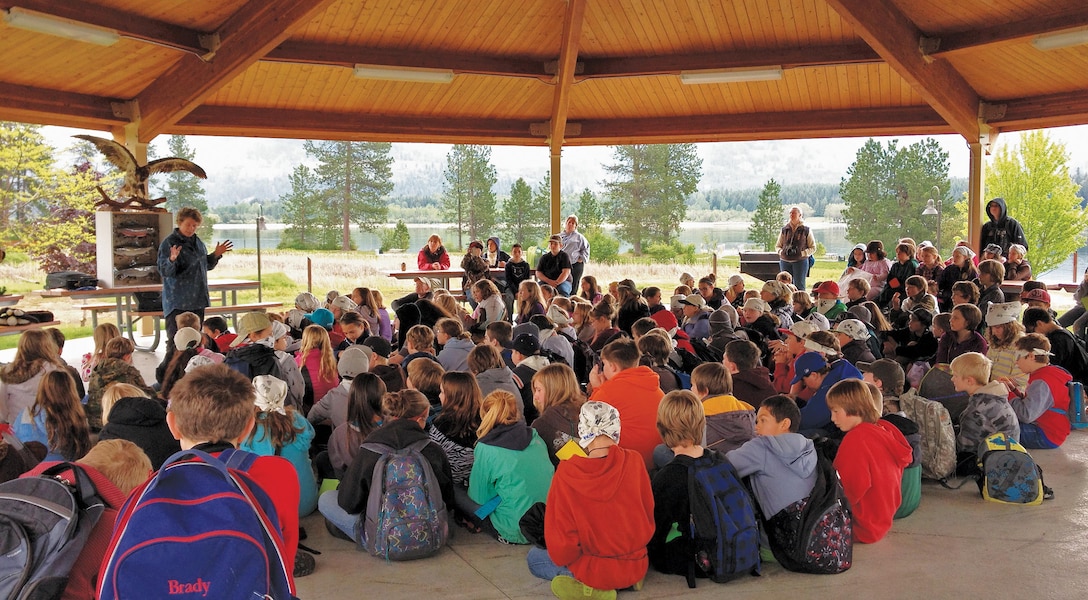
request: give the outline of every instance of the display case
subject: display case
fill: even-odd
[[[136,211],[112,212],[108,211],[97,211],[96,216],[97,273],[100,287],[109,288],[160,284],[162,280],[157,268],[157,252],[162,241],[173,232],[174,216],[168,212]]]

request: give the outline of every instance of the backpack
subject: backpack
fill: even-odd
[[[723,359],[723,352],[720,352],[703,340],[691,339],[690,343],[695,351],[694,354],[696,358],[704,362],[721,362]]]
[[[231,449],[224,450],[218,458],[197,449],[184,450],[169,457],[157,473],[130,494],[117,519],[113,536],[105,555],[96,597],[102,600],[125,598],[168,598],[183,594],[223,598],[294,598],[293,565],[287,565],[276,509],[270,497],[246,472],[258,458],[257,454]]]
[[[1042,470],[1019,443],[1004,433],[996,433],[987,437],[979,446],[979,465],[982,475],[978,482],[983,499],[1006,504],[1020,504],[1039,505],[1045,499],[1053,498],[1053,491],[1044,485]]]
[[[570,365],[574,371],[577,381],[583,386],[588,385],[591,370],[596,365],[598,358],[597,354],[592,350],[587,342],[573,337],[561,331],[557,332],[569,340],[573,350],[574,365]]]
[[[917,425],[921,436],[921,460],[923,477],[940,481],[945,480],[954,474],[956,467],[956,441],[949,410],[939,402],[920,397],[914,390],[910,390],[899,397],[900,407],[905,415]]]
[[[360,447],[380,455],[374,469],[366,511],[356,524],[356,538],[361,546],[375,556],[397,561],[423,558],[438,552],[446,543],[449,535],[448,514],[437,479],[429,462],[421,452],[431,441],[425,438],[399,450],[381,443],[364,443]]]
[[[1068,409],[1068,415],[1073,429],[1083,429],[1088,427],[1088,411],[1085,410],[1084,401],[1084,393],[1083,384],[1078,381],[1074,380],[1067,383],[1070,397],[1070,403]]]
[[[687,581],[689,588],[694,588],[697,569],[714,581],[721,583],[749,574],[758,575],[760,570],[759,533],[752,501],[746,489],[740,481],[734,467],[718,452],[707,449],[702,457],[695,459],[688,472],[688,487],[690,511],[690,533],[693,555],[688,568]]]
[[[836,574],[849,569],[852,563],[852,516],[841,482],[831,460],[822,453],[817,452],[816,480],[809,497],[782,510],[766,520],[766,530],[770,546],[775,558],[785,569],[796,572],[820,574]]]
[[[19,478],[0,484],[0,598],[43,600],[60,598],[67,584],[69,574],[105,507],[91,479],[78,464],[61,463],[43,471],[38,477]],[[69,470],[72,474],[73,485],[54,477]]]
[[[676,369],[667,364],[666,364],[662,367],[672,373],[675,378],[680,389],[687,390],[691,389],[691,374]]]

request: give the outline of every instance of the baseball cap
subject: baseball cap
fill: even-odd
[[[202,339],[201,333],[195,329],[190,327],[184,327],[177,330],[173,339],[174,345],[178,350],[183,351],[193,346],[199,345]]]
[[[358,308],[357,304],[348,296],[341,295],[332,300],[331,305],[343,311],[353,311]]]
[[[528,356],[534,355],[538,353],[540,349],[540,345],[537,337],[527,333],[522,333],[513,339],[512,343],[512,349],[523,355]]]
[[[893,395],[898,395],[903,392],[905,376],[903,369],[896,361],[882,358],[872,362],[857,362],[856,367],[863,373],[872,373],[875,378],[881,381],[886,391]]]
[[[803,340],[810,334],[820,329],[813,323],[806,321],[801,321],[799,322],[795,322],[788,328],[779,328],[778,331],[784,334],[789,334],[799,339]]]
[[[425,284],[431,291],[441,289],[442,285],[438,279],[420,276],[415,278],[415,281]]]
[[[390,356],[392,349],[390,342],[383,337],[377,335],[373,335],[366,338],[361,345],[368,347],[372,351],[379,356],[386,358]]]
[[[794,365],[795,369],[795,374],[791,382],[791,385],[797,384],[805,377],[810,374],[827,368],[827,363],[823,355],[817,352],[806,352],[797,358]]]
[[[670,310],[679,310],[683,307],[682,301],[686,299],[686,296],[679,294],[677,294],[670,297]]]
[[[738,274],[734,274],[728,278],[727,283],[727,287],[732,287],[738,284],[744,283],[744,280],[742,276]]]
[[[324,308],[320,308],[305,316],[314,324],[319,325],[326,329],[330,329],[333,326],[335,319],[331,311]]]
[[[1039,288],[1035,288],[1026,291],[1021,294],[1020,297],[1021,302],[1034,301],[1039,301],[1047,303],[1051,303],[1051,298],[1047,290]]]
[[[259,332],[271,326],[271,322],[268,316],[265,312],[254,311],[245,314],[239,319],[237,327],[237,336],[230,344],[231,347],[236,347],[242,344],[250,334]]]
[[[337,365],[338,374],[343,378],[349,379],[354,377],[369,370],[369,356],[365,350],[357,346],[353,346],[341,351]]]
[[[557,234],[550,236],[549,241],[549,243],[552,242],[562,243],[561,237]]]
[[[863,341],[869,339],[869,333],[866,325],[857,319],[847,319],[840,322],[835,326],[834,331],[846,335],[854,340]]]
[[[745,310],[754,310],[763,313],[770,311],[770,307],[766,302],[759,298],[749,298],[741,308]]]
[[[684,305],[693,306],[700,309],[705,307],[706,305],[705,299],[699,294],[691,294],[679,300],[679,303]]]
[[[827,293],[834,294],[836,297],[840,295],[840,289],[836,281],[822,281],[814,288],[812,293],[816,294]]]

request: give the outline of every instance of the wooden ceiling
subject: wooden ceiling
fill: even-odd
[[[161,134],[181,134],[531,145],[582,145],[954,133],[973,141],[992,132],[1088,123],[1088,45],[1045,51],[1033,46],[1034,37],[1088,24],[1088,3],[1081,0],[398,0],[89,0],[0,0],[0,7],[30,10],[116,30],[122,39],[108,47],[0,25],[0,119],[135,133],[144,143]],[[781,66],[784,75],[777,81],[684,85],[680,71]],[[456,74],[449,84],[361,79],[352,74],[355,64],[452,70]]]

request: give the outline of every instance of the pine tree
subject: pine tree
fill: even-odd
[[[314,173],[306,165],[298,165],[289,177],[292,190],[279,198],[282,213],[281,217],[287,228],[281,240],[280,246],[284,248],[315,249],[335,249],[338,244],[340,225],[335,215],[328,210],[326,197],[327,191],[320,188]]]
[[[616,224],[616,236],[632,243],[634,254],[641,255],[643,246],[656,242],[670,243],[678,237],[680,225],[686,214],[685,198],[696,191],[701,175],[702,162],[694,144],[664,144],[656,145],[614,146],[615,163],[604,168],[614,178],[606,184],[609,196],[609,221]]]
[[[530,238],[527,234],[529,227],[528,221],[533,201],[533,191],[523,178],[518,178],[511,186],[508,199],[503,203],[502,212],[503,232],[504,236],[510,243],[506,244],[528,242]]]
[[[162,175],[164,183],[159,190],[167,200],[165,206],[168,211],[175,213],[183,207],[193,207],[200,211],[203,217],[198,233],[203,240],[210,240],[213,233],[214,218],[210,216],[204,190],[200,179],[185,171],[175,171]],[[185,136],[179,135],[170,135],[167,144],[167,156],[172,157],[182,158],[195,162],[195,152],[187,143]],[[150,147],[148,160],[152,160]]]
[[[14,226],[32,220],[32,216],[45,210],[45,197],[53,171],[53,149],[46,143],[39,126],[0,121],[0,231],[6,232]]]
[[[442,204],[443,218],[455,224],[459,250],[465,247],[464,233],[468,234],[469,241],[482,239],[492,231],[496,222],[496,198],[493,188],[497,180],[496,171],[490,160],[491,150],[489,146],[456,144],[447,156]]]
[[[352,244],[350,227],[353,222],[363,231],[372,231],[385,222],[388,212],[384,198],[393,190],[391,144],[376,142],[308,141],[304,145],[307,154],[321,161],[316,170],[317,179],[328,192],[326,199],[329,212],[336,215],[341,227],[341,250],[349,250]]]
[[[772,178],[765,185],[759,196],[759,200],[748,231],[749,241],[761,246],[764,251],[774,251],[778,236],[783,223],[783,214],[781,196],[781,186]]]
[[[585,188],[580,195],[579,205],[577,213],[579,224],[579,228],[586,231],[595,231],[600,228],[604,220],[603,209],[595,194],[589,188]]]

